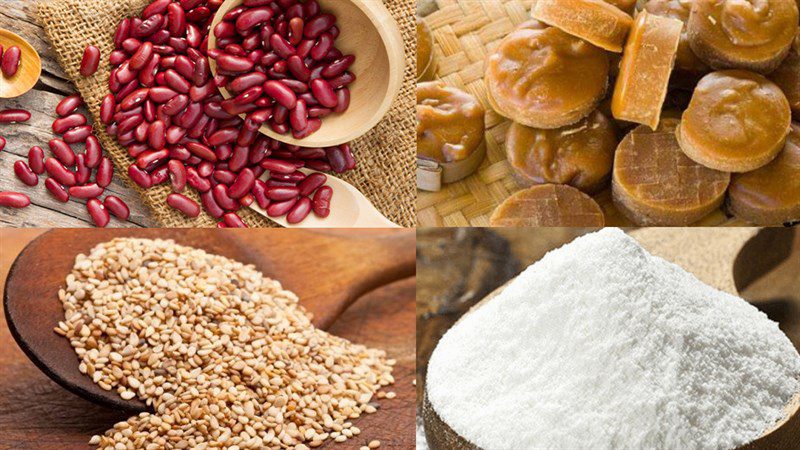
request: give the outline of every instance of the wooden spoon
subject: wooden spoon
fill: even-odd
[[[21,54],[21,59],[18,71],[12,78],[6,78],[0,73],[0,98],[12,98],[20,96],[29,91],[38,82],[42,69],[40,56],[32,46],[20,36],[7,30],[0,29],[0,43],[5,51],[12,46],[16,46],[20,48]]]
[[[381,214],[369,200],[355,187],[343,180],[327,174],[327,185],[334,189],[329,217],[320,218],[312,213],[299,224],[288,224],[286,216],[278,217],[272,217],[256,203],[251,204],[251,208],[260,214],[276,223],[289,228],[391,228],[399,226]],[[304,173],[309,174],[315,172],[307,169],[299,169]],[[269,177],[265,173],[262,178],[265,182]]]
[[[768,228],[745,239],[740,236],[735,237],[734,244],[739,251],[729,252],[730,248],[726,248],[725,260],[719,260],[719,264],[733,272],[736,279],[719,278],[721,286],[713,286],[719,289],[729,288],[734,285],[741,288],[750,283],[758,276],[763,275],[789,257],[794,231],[790,229]],[[800,391],[784,406],[785,418],[757,439],[741,447],[740,450],[783,450],[795,448],[800,439]],[[426,439],[432,450],[481,450],[481,448],[468,441],[451,428],[438,414],[430,403],[425,389],[422,406],[422,418],[424,423]],[[670,250],[666,250],[657,232],[670,233],[675,231],[670,229],[653,229],[656,233],[632,233],[644,248],[654,248],[662,250],[661,256],[669,260]],[[693,273],[704,273],[708,270],[705,259],[681,258],[676,264]],[[453,325],[455,326],[465,317],[498,296],[516,278],[516,276],[490,293],[476,304]],[[764,255],[773,252],[779,257],[762,258]],[[691,249],[681,248],[686,251]]]
[[[320,328],[328,328],[350,304],[365,293],[383,285],[415,275],[415,233],[411,230],[378,230],[353,232],[345,230],[318,231],[292,230],[211,230],[186,229],[178,230],[154,229],[126,230],[118,229],[88,230],[67,229],[50,231],[31,242],[19,255],[9,270],[4,293],[4,309],[11,333],[26,355],[48,376],[67,389],[89,400],[119,409],[138,411],[148,409],[139,399],[124,400],[115,392],[105,391],[78,370],[79,361],[68,341],[52,330],[65,315],[57,294],[73,265],[76,254],[86,253],[97,244],[118,237],[161,238],[174,239],[177,243],[194,247],[252,264],[266,276],[280,281],[285,288],[296,293],[301,298],[301,303],[313,316],[313,323]]]
[[[346,112],[325,117],[319,130],[304,139],[294,139],[291,134],[278,134],[267,125],[262,126],[260,131],[273,139],[289,144],[307,147],[330,147],[350,142],[371,130],[388,112],[403,83],[405,64],[404,44],[397,23],[380,0],[319,0],[322,10],[335,15],[340,33],[336,40],[336,46],[345,54],[354,54],[357,60],[349,70],[358,78],[349,87],[351,94],[351,102]],[[210,49],[216,48],[217,39],[212,30],[231,9],[241,5],[242,0],[226,0],[219,8],[212,22],[208,45]],[[214,59],[209,59],[211,71],[216,75],[218,69]],[[219,88],[224,98],[230,98],[231,94],[226,88]]]

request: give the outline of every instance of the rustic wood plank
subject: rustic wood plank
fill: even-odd
[[[61,69],[41,27],[35,21],[36,2],[24,0],[0,0],[0,27],[14,32],[24,37],[39,53],[42,59],[42,75],[34,89],[20,97],[13,99],[0,99],[0,109],[19,108],[30,110],[33,116],[29,122],[21,124],[0,124],[0,134],[8,140],[6,147],[0,154],[0,191],[9,190],[23,192],[31,197],[32,205],[22,210],[0,209],[0,227],[83,227],[92,226],[85,208],[85,201],[72,200],[66,204],[56,201],[44,188],[44,177],[40,176],[39,185],[30,189],[14,177],[13,164],[20,159],[26,159],[30,146],[39,145],[48,154],[48,142],[55,137],[51,127],[55,114],[55,107],[63,98],[76,92]],[[157,227],[136,191],[115,177],[106,192],[117,196],[126,202],[131,210],[131,217],[127,223],[112,218],[110,227]],[[79,111],[93,121],[84,107]],[[83,151],[83,145],[75,145],[74,150]]]

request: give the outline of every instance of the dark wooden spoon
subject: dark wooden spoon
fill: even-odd
[[[246,230],[152,229],[128,230],[119,229],[89,230],[70,229],[51,231],[40,236],[24,248],[9,270],[4,293],[4,309],[11,333],[23,351],[48,376],[65,388],[89,400],[122,410],[141,411],[149,408],[138,399],[124,400],[115,392],[105,391],[78,370],[79,361],[68,341],[54,332],[53,328],[64,318],[62,306],[56,295],[73,265],[76,254],[86,253],[97,244],[118,237],[165,238],[254,265],[267,276],[277,280],[300,297],[300,302],[313,316],[313,322],[317,327],[327,328],[360,296],[376,288],[415,275],[415,234],[413,230],[340,230],[318,231],[279,229]]]

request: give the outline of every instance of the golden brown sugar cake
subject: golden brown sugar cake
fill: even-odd
[[[475,97],[456,88],[445,86],[442,82],[434,82],[417,83],[417,155],[439,162],[452,162],[465,159],[480,146],[484,138],[484,118],[485,110]]]
[[[800,119],[800,41],[797,37],[791,49],[787,56],[776,70],[769,74],[768,78],[778,85],[786,96],[795,119]]]
[[[531,227],[542,226],[565,227],[602,227],[604,223],[604,217],[601,208],[590,196],[571,186],[555,184],[544,184],[534,186],[516,193],[512,195],[496,208],[490,219],[490,226],[497,227]]]
[[[795,0],[760,0],[756,1],[734,0],[694,0],[687,26],[689,41],[692,49],[698,57],[715,69],[746,69],[768,74],[779,65],[788,52],[794,38],[798,23],[798,7]]]
[[[653,131],[646,126],[638,126],[622,140],[616,151],[612,179],[612,195],[614,203],[623,214],[637,225],[646,226],[685,226],[697,221],[721,205],[730,179],[729,174],[704,167],[688,158],[681,150],[677,142],[674,131],[678,124],[678,119],[663,117],[657,130]]]
[[[693,160],[710,168],[728,172],[745,172],[757,169],[771,161],[783,147],[791,120],[790,106],[786,97],[777,85],[757,73],[739,70],[715,71],[702,78],[695,89],[688,107],[684,112],[677,133],[678,142],[686,155]]]
[[[783,149],[775,159],[765,166],[751,172],[733,175],[728,192],[729,196],[728,202],[730,211],[737,217],[756,225],[769,226],[800,221],[800,125],[792,124],[790,133]]]
[[[609,63],[607,53],[602,49],[553,27],[534,21],[529,21],[503,39],[494,52],[488,56],[484,77],[488,100],[497,113],[514,121],[535,128],[558,128],[575,123],[593,111],[605,95],[608,83]]]
[[[684,24],[682,30],[677,52],[675,64],[675,69],[681,71],[691,73],[705,73],[710,70],[709,66],[702,61],[692,50],[689,42],[687,30],[685,25],[688,20],[693,0],[648,0],[644,5],[644,10],[654,15],[671,18],[679,20]]]
[[[683,25],[680,20],[654,15],[642,10],[637,16],[628,38],[617,78],[612,100],[612,111],[615,118],[646,125],[653,129],[657,128],[677,51]]]
[[[594,193],[605,187],[609,179],[617,142],[615,125],[599,111],[594,111],[588,117],[573,125],[557,129],[536,129],[515,123],[510,126],[506,136],[505,144],[507,158],[517,180],[523,185],[528,186],[547,183],[568,184],[588,193]]]
[[[628,32],[632,23],[631,15],[602,0],[537,0],[531,10],[531,16],[535,19],[561,29],[569,34],[583,39],[601,48],[614,52],[621,52]]]

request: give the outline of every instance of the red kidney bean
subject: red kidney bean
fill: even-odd
[[[44,152],[42,148],[38,146],[34,146],[29,149],[28,155],[28,164],[30,168],[35,174],[40,175],[44,173]]]
[[[185,11],[178,3],[170,3],[167,9],[167,14],[169,26],[168,29],[169,33],[173,36],[180,36],[186,34],[186,26],[187,24]]]
[[[185,147],[193,154],[197,156],[202,159],[212,162],[216,162],[217,160],[216,153],[207,146],[197,142],[188,142]]]
[[[67,186],[74,186],[76,183],[75,174],[70,171],[55,158],[47,158],[44,163],[45,170],[49,175],[61,184]]]
[[[81,97],[77,93],[64,98],[60,101],[56,108],[56,113],[62,117],[67,116],[75,112],[82,103]]]
[[[347,55],[336,60],[330,63],[323,69],[321,73],[323,77],[328,78],[333,78],[338,76],[342,74],[350,68],[356,59],[354,55]]]
[[[165,79],[168,86],[174,90],[180,93],[184,94],[188,94],[191,87],[191,83],[181,76],[176,70],[172,69],[168,69],[165,73]]]
[[[148,98],[151,88],[141,88],[137,89],[125,97],[120,104],[121,111],[126,111],[131,110],[141,105]]]
[[[127,18],[121,21],[118,26],[115,32],[114,39],[115,48],[121,48],[122,42],[130,36],[131,30],[131,20]]]
[[[327,175],[320,173],[314,173],[309,175],[308,175],[306,179],[300,182],[298,186],[299,190],[299,194],[302,196],[309,196],[315,191],[319,188],[324,185],[327,180]]]
[[[304,30],[304,37],[311,39],[315,39],[333,27],[336,22],[336,17],[330,14],[319,14],[306,22]]]
[[[318,61],[322,60],[328,53],[333,47],[334,39],[332,35],[328,33],[324,33],[315,41],[312,40],[311,42],[315,42],[313,46],[309,51],[309,55],[313,60]]]
[[[240,32],[246,31],[251,29],[270,20],[274,15],[274,11],[269,7],[261,7],[259,8],[255,8],[249,9],[241,13],[235,20],[235,28]]]
[[[66,166],[73,166],[75,163],[75,154],[71,147],[62,139],[54,139],[49,142],[49,147],[52,153],[60,162]]]
[[[268,187],[266,193],[267,198],[271,200],[278,201],[284,201],[296,198],[300,195],[300,188],[293,186],[275,186],[273,187]]]
[[[0,151],[2,151],[5,146],[7,142],[5,138],[1,136],[0,137]]]
[[[24,122],[28,121],[31,117],[31,113],[26,110],[18,109],[8,109],[0,111],[0,123],[17,123]]]
[[[142,44],[142,42],[135,38],[128,38],[123,41],[121,45],[124,51],[129,54],[134,54],[138,51]],[[151,44],[151,52],[152,50],[152,42]]]
[[[225,144],[229,144],[235,141],[239,133],[239,130],[232,128],[225,128],[217,131],[210,136],[209,135],[208,142],[209,145],[217,146]]]
[[[102,122],[107,125],[112,123],[113,119],[114,111],[116,107],[116,102],[113,94],[107,94],[103,99],[100,106],[100,117]]]
[[[296,94],[287,86],[279,81],[275,80],[269,80],[263,84],[263,89],[264,93],[273,98],[278,103],[285,108],[289,110],[293,109],[296,106],[297,98]]]
[[[143,170],[150,171],[158,167],[163,164],[166,158],[168,158],[169,152],[166,148],[161,150],[148,150],[142,153],[136,158],[136,165]]]
[[[141,84],[146,87],[152,87],[155,83],[155,78],[158,72],[158,68],[160,64],[161,60],[161,56],[158,54],[153,54],[148,62],[141,70],[138,75],[138,79]]]
[[[65,117],[61,117],[53,121],[52,125],[52,129],[54,133],[58,134],[62,134],[72,128],[84,125],[87,123],[86,117],[79,113],[75,113]]]
[[[112,66],[117,66],[121,64],[126,60],[128,56],[127,56],[126,52],[120,50],[116,50],[111,53],[109,57],[109,61]]]
[[[248,207],[253,204],[255,200],[253,195],[249,193],[244,196],[238,199],[239,203],[242,207]]]
[[[166,11],[172,0],[155,0],[143,9],[141,17],[145,19],[157,14],[164,14]]]
[[[168,167],[171,185],[174,192],[178,193],[182,192],[185,188],[187,181],[187,173],[186,168],[182,162],[177,160],[172,160],[168,163]]]
[[[111,182],[113,178],[113,174],[114,170],[113,165],[110,159],[105,156],[99,163],[95,177],[95,181],[99,186],[104,188],[108,186]]]
[[[21,50],[16,46],[11,46],[2,54],[2,61],[0,61],[0,69],[5,77],[10,78],[16,74],[20,65],[21,59]]]
[[[306,167],[313,170],[322,171],[332,171],[330,164],[323,160],[316,159],[306,160]]]
[[[319,101],[321,105],[329,108],[333,108],[337,106],[338,102],[336,95],[330,84],[325,79],[316,79],[311,81],[310,85],[311,91],[315,98]]]
[[[297,197],[291,199],[283,201],[276,202],[272,202],[266,209],[268,216],[273,217],[280,217],[288,214],[297,202]]]
[[[81,186],[74,186],[70,187],[68,191],[71,197],[75,198],[84,199],[90,199],[98,197],[104,192],[104,188],[94,183]]]
[[[336,90],[337,102],[337,106],[333,110],[333,112],[340,113],[344,112],[349,108],[350,102],[350,91],[347,87],[343,87]]]
[[[138,71],[142,69],[150,60],[153,54],[153,43],[148,41],[141,44],[135,52],[131,58],[128,63],[130,68]]]
[[[151,147],[155,150],[162,150],[166,145],[166,124],[160,120],[156,120],[150,124],[149,129],[147,134],[148,138],[148,142]]]
[[[152,184],[153,186],[163,184],[169,180],[169,174],[168,169],[166,165],[162,165],[156,169],[152,171],[151,176]]]
[[[317,118],[308,119],[308,121],[306,128],[300,130],[294,129],[292,130],[292,134],[295,139],[303,139],[309,136],[320,129],[322,124],[321,120]]]
[[[87,125],[72,128],[63,134],[62,139],[67,143],[75,143],[84,142],[92,133],[92,126]]]
[[[334,78],[329,79],[328,82],[332,89],[338,89],[348,85],[355,81],[356,76],[350,72],[345,72],[345,73]]]
[[[231,212],[227,213],[223,216],[223,220],[226,226],[230,228],[247,228],[247,225],[243,221],[236,213]]]
[[[224,184],[230,186],[236,179],[236,174],[228,170],[222,169],[218,169],[213,172],[212,177],[216,182]]]
[[[228,187],[223,184],[218,184],[212,188],[211,191],[217,204],[224,209],[229,211],[238,209],[239,205],[237,201],[231,198],[228,193]]]
[[[265,182],[257,179],[254,183],[251,193],[260,208],[265,209],[270,205],[270,199],[266,196],[267,186]]]
[[[30,199],[27,195],[21,193],[9,191],[0,192],[0,207],[25,208],[31,204]]]
[[[329,216],[330,212],[330,207],[333,191],[331,187],[327,186],[323,186],[318,189],[313,198],[312,204],[312,208],[315,214],[316,215],[321,218],[325,218]]]
[[[308,126],[308,111],[304,100],[300,99],[297,103],[296,107],[290,113],[289,117],[291,126],[295,130],[305,130]]]
[[[223,53],[216,59],[218,65],[223,70],[234,72],[245,72],[251,70],[254,66],[253,62],[246,58]]]
[[[85,163],[85,154],[78,154],[76,157],[75,173],[76,185],[81,185],[86,184],[89,180],[91,176],[91,169],[88,168]]]
[[[55,198],[59,201],[65,203],[69,201],[69,195],[68,191],[53,178],[47,178],[45,181],[45,187],[52,195]]]
[[[132,30],[133,35],[139,38],[144,38],[149,36],[153,34],[158,30],[161,25],[165,17],[161,14],[155,14],[142,20],[140,24]]]
[[[196,202],[181,194],[177,193],[172,193],[167,196],[166,202],[169,206],[181,212],[185,215],[192,218],[197,217],[200,213],[200,206]]]
[[[287,223],[292,224],[296,224],[301,222],[310,214],[312,207],[312,201],[307,197],[301,197],[292,208],[286,217]]]
[[[294,173],[296,169],[295,165],[289,162],[281,160],[275,159],[263,159],[259,165],[266,170],[270,170],[271,174],[277,173],[288,174]]]
[[[104,227],[109,224],[110,218],[109,213],[100,201],[96,198],[90,198],[87,203],[87,209],[90,216],[94,224],[98,227]]]
[[[240,198],[250,192],[254,185],[256,179],[253,171],[248,168],[244,168],[238,175],[233,183],[228,190],[228,194],[231,198],[236,199]]]
[[[105,209],[118,218],[125,221],[130,217],[130,211],[127,205],[124,201],[117,197],[112,195],[107,195],[103,202]]]
[[[225,210],[219,206],[214,198],[211,190],[207,190],[200,193],[201,203],[208,214],[214,218],[217,219],[221,218],[225,213]]]
[[[13,167],[16,177],[25,184],[29,186],[36,186],[38,183],[38,178],[37,174],[32,171],[28,164],[21,160],[19,160],[14,163]]]
[[[131,164],[128,168],[128,174],[132,181],[140,187],[144,189],[149,189],[153,185],[153,181],[151,176],[146,172],[138,167],[134,164]]]
[[[101,147],[98,139],[93,135],[86,137],[85,146],[85,162],[87,167],[91,168],[95,168],[99,163],[101,159],[102,155],[102,147]]]
[[[84,77],[88,77],[94,74],[98,68],[101,55],[99,49],[92,45],[88,45],[85,49],[80,65],[80,74]]]

